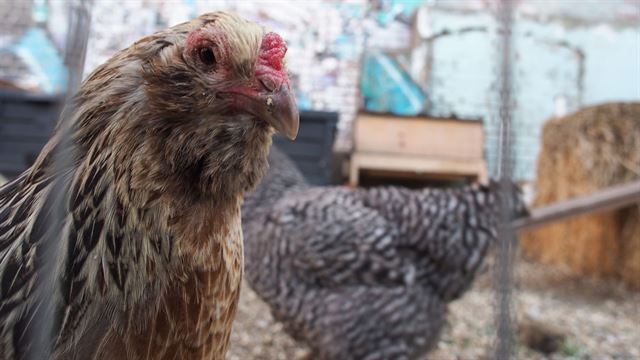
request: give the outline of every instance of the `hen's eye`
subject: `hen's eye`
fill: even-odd
[[[209,48],[205,47],[206,48],[201,48],[199,52],[199,57],[203,64],[207,65],[208,66],[212,66],[216,64],[216,59],[213,50]]]

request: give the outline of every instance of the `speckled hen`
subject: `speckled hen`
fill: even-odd
[[[448,303],[458,298],[469,288],[491,244],[495,242],[499,204],[507,204],[520,212],[526,211],[517,188],[513,187],[502,197],[495,182],[488,186],[472,185],[454,189],[435,189],[413,190],[397,187],[379,187],[364,189],[341,187],[309,187],[290,161],[274,147],[269,159],[271,168],[255,192],[249,195],[243,210],[243,226],[245,233],[246,274],[251,287],[268,303],[275,318],[283,323],[287,332],[294,338],[310,346],[312,359],[414,359],[428,352],[436,343],[445,318]]]
[[[274,129],[294,139],[298,126],[298,114],[283,61],[287,49],[281,37],[232,14],[217,11],[144,38],[118,53],[88,76],[62,117],[58,129],[33,166],[18,178],[0,188],[0,359],[224,359],[236,309],[243,270],[243,249],[240,214],[243,195],[262,178]],[[54,313],[50,337],[36,326],[47,311]],[[59,254],[50,270],[43,269],[44,257]],[[56,200],[61,200],[61,222],[52,218]],[[59,141],[63,128],[70,128],[70,142]],[[54,163],[55,153],[67,156],[67,161]]]

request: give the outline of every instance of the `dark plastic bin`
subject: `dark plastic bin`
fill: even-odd
[[[0,89],[0,174],[9,179],[16,177],[32,164],[51,135],[57,121],[59,111],[60,97],[56,96],[39,95],[26,92],[21,92],[12,90]]]
[[[332,151],[338,118],[338,114],[334,112],[312,111],[300,111],[300,126],[298,136],[295,141],[291,141],[279,135],[274,136],[274,144],[285,153],[291,157],[302,172],[310,184],[317,185],[327,185],[331,184],[333,178],[332,171],[333,152]]]
[[[17,176],[32,164],[44,145],[49,139],[57,121],[61,97],[40,95],[22,92],[0,89],[0,174],[10,179]],[[332,150],[338,117],[336,112],[308,111],[300,112],[301,123],[298,136],[295,143],[281,136],[274,136],[274,143],[293,159],[310,183],[316,185],[326,185],[331,183],[332,177]]]

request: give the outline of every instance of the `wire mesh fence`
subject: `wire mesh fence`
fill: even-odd
[[[494,278],[496,295],[496,331],[495,359],[507,359],[512,358],[515,329],[511,296],[512,298],[514,264],[516,252],[516,235],[514,230],[511,226],[511,221],[515,216],[515,210],[503,205],[501,209],[501,224],[498,231],[497,259]],[[497,175],[500,179],[504,194],[504,198],[508,198],[508,188],[512,181],[513,171],[512,140],[513,136],[512,127],[513,102],[512,97],[512,76],[513,68],[511,64],[513,54],[512,37],[513,15],[513,1],[506,0],[500,2],[497,11],[497,15],[499,22],[500,39],[497,54],[500,70],[497,78],[500,109],[499,108],[500,132],[500,147],[498,152],[500,161]]]
[[[66,37],[44,36],[59,51],[66,70],[66,113],[73,105],[72,97],[85,73],[85,54],[89,59],[88,71],[118,48],[131,45],[109,37],[130,40],[124,29],[135,29],[141,36],[209,10],[230,9],[280,29],[291,45],[289,63],[302,109],[338,111],[340,117],[337,151],[355,151],[353,128],[361,111],[404,112],[415,107],[419,114],[458,120],[483,118],[485,142],[482,156],[488,160],[489,174],[503,182],[504,188],[513,181],[528,184],[537,181],[536,206],[639,178],[638,140],[625,140],[625,136],[638,130],[632,110],[612,105],[612,109],[575,115],[589,124],[552,128],[542,131],[546,118],[560,117],[589,104],[614,100],[639,100],[634,63],[618,59],[609,63],[593,54],[602,51],[628,55],[633,59],[640,45],[633,31],[634,21],[640,21],[640,10],[634,2],[617,1],[616,10],[595,19],[579,6],[572,10],[558,4],[553,10],[542,10],[534,1],[466,2],[462,6],[430,0],[413,6],[361,1],[334,4],[318,2],[286,6],[279,2],[257,3],[161,2],[157,9],[127,2],[113,14],[119,25],[106,23],[102,12],[114,7],[105,1],[67,1],[64,16],[53,15],[58,9],[46,1],[21,2],[19,17],[33,19],[22,24],[5,22],[1,28],[0,72],[14,83],[31,84],[38,75],[46,77],[46,68],[20,50],[39,45],[37,32],[29,32],[56,16],[66,19]],[[527,233],[520,242],[511,224],[514,215],[511,209],[503,208],[496,247],[489,257],[491,273],[481,273],[468,294],[452,304],[449,324],[431,356],[438,359],[469,358],[609,358],[632,359],[640,356],[638,327],[640,295],[630,289],[639,270],[635,264],[638,258],[638,205],[547,229],[541,233]],[[301,356],[305,349],[285,335],[281,327],[268,313],[268,307],[245,285],[229,358],[287,359]],[[55,295],[61,249],[56,246],[65,214],[63,196],[52,196],[49,236],[41,247],[43,275],[38,303],[44,305],[37,313],[30,359],[46,359],[57,339],[50,337],[55,318],[49,299]],[[585,175],[569,179],[563,193],[540,189],[540,178],[556,176],[563,165],[543,143],[555,130],[567,138],[579,134],[573,145],[584,153],[570,154],[571,149],[553,145],[580,164],[572,172]],[[63,116],[58,131],[62,139],[52,169],[60,188],[51,192],[60,195],[76,155]],[[361,83],[402,92],[408,100],[380,105],[379,94]],[[611,72],[611,82],[595,76],[595,62],[622,69]],[[594,155],[606,148],[600,142],[611,145],[606,160],[619,166],[601,167]],[[591,182],[587,175],[600,169],[611,175],[605,180]],[[0,162],[9,159],[10,146],[1,144]],[[14,82],[18,72],[31,72],[29,80]],[[278,13],[285,7],[297,15],[288,20]],[[91,28],[91,14],[96,17],[103,28]],[[367,80],[367,70],[386,81]],[[5,4],[0,4],[3,18],[11,12]],[[48,9],[49,20],[38,19],[44,8]],[[133,19],[131,13],[141,9],[142,20]],[[544,173],[544,165],[554,163],[555,170]],[[304,12],[323,13],[318,21]],[[561,239],[574,240],[576,245],[561,244]],[[612,123],[621,124],[616,131],[606,127]],[[614,280],[593,280],[592,274]],[[54,88],[51,75],[45,88]],[[540,240],[553,237],[557,245]],[[527,93],[527,85],[536,89]]]

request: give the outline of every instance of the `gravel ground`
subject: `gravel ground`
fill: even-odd
[[[620,285],[601,281],[576,278],[564,270],[525,262],[520,260],[516,268],[517,288],[514,299],[516,314],[522,325],[532,321],[565,336],[556,352],[547,356],[528,347],[521,341],[517,341],[516,359],[626,359],[640,359],[640,292],[633,292]],[[463,359],[486,359],[490,353],[493,333],[493,312],[494,294],[491,288],[491,278],[488,270],[478,278],[474,287],[459,300],[451,304],[448,317],[449,322],[437,347],[427,358],[436,360]],[[304,346],[297,344],[283,332],[282,326],[273,320],[266,305],[245,285],[242,292],[238,314],[231,339],[232,344],[228,356],[229,360],[294,360],[304,358],[307,352]]]

